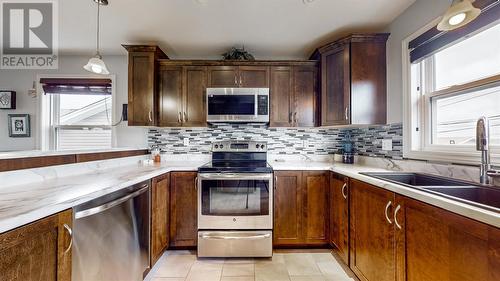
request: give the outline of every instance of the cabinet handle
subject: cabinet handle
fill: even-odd
[[[289,124],[290,122],[293,126],[293,112],[290,112],[289,117]]]
[[[342,185],[342,196],[345,198],[343,199],[347,199],[347,194],[345,193],[347,185],[347,183],[344,183],[343,187]]]
[[[237,74],[235,74],[234,79],[235,85],[238,85],[237,76]]]
[[[273,186],[274,190],[276,190],[277,176],[274,176],[274,181]]]
[[[149,111],[148,113],[148,117],[150,122],[153,122],[152,113],[152,111]]]
[[[397,215],[399,211],[402,208],[400,207],[402,206],[398,205],[395,210],[394,215],[394,221],[396,226],[400,229],[402,229],[401,225],[398,223],[397,219]]]
[[[69,245],[65,251],[64,250],[64,254],[68,253],[71,250],[73,242],[73,236],[72,229],[66,224],[63,225],[65,229],[68,233],[70,237],[70,241]]]
[[[386,206],[385,209],[385,215],[386,219],[389,223],[390,224],[394,223],[390,220],[390,219],[388,215],[388,210],[391,205],[392,205],[392,201],[389,201]]]
[[[349,120],[348,107],[346,107],[345,110],[345,119],[348,120]]]
[[[179,112],[178,119],[178,123],[181,123],[182,121],[182,114],[183,113]]]
[[[184,110],[184,115],[183,119],[184,121],[182,122],[186,123],[187,121],[187,115],[185,111]]]
[[[297,112],[295,112],[294,115],[294,122],[296,126],[297,124]]]
[[[198,182],[198,177],[196,177],[195,179],[195,183],[194,187],[195,185],[195,190],[199,189],[197,188]]]
[[[242,76],[240,73],[239,77],[240,75],[239,80],[239,84],[241,87],[242,83]]]

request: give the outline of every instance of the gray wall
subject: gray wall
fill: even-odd
[[[36,149],[36,140],[38,116],[36,114],[38,103],[37,99],[32,98],[27,95],[27,91],[32,87],[32,83],[38,74],[86,75],[91,73],[86,72],[82,67],[88,60],[89,56],[61,56],[59,63],[59,69],[55,70],[0,70],[0,89],[7,90],[13,90],[17,92],[17,110],[0,110],[0,151],[25,150],[31,150]],[[120,119],[122,103],[127,103],[127,78],[128,72],[126,56],[106,56],[104,58],[111,73],[116,75],[116,97],[114,101],[115,110],[115,121]],[[147,146],[146,129],[142,128],[127,127],[125,121],[116,128],[117,147],[141,147]],[[7,114],[15,114],[27,113],[31,115],[31,127],[32,137],[28,138],[12,138],[8,137]]]
[[[402,76],[402,41],[407,37],[444,13],[451,3],[451,0],[416,0],[413,4],[398,17],[384,30],[391,33],[387,46],[388,78],[388,123],[393,123],[402,122],[403,116],[403,99]]]

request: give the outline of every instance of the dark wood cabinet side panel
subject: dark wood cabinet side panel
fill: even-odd
[[[196,182],[197,172],[172,172],[170,176],[171,177],[170,190],[170,245],[174,247],[195,247],[197,244],[197,201]]]
[[[304,242],[302,231],[302,210],[303,208],[301,183],[302,181],[302,173],[299,171],[275,171],[275,178],[276,176],[274,199],[274,228],[273,233],[274,237],[273,242],[275,246],[303,244]]]
[[[293,126],[292,121],[295,102],[293,95],[293,80],[292,67],[271,67],[270,98],[270,126],[275,127],[289,127]]]
[[[184,82],[185,88],[184,113],[184,121],[183,126],[192,127],[201,127],[206,126],[206,96],[207,74],[207,67],[185,67],[185,75]]]
[[[303,181],[302,185],[304,192],[304,228],[303,230],[306,244],[310,245],[315,244],[328,244],[328,218],[329,210],[328,206],[329,182],[328,172],[308,171],[303,173],[302,179]]]
[[[351,45],[351,107],[352,113],[351,115],[353,124],[386,124],[387,101],[386,78],[386,46],[385,42],[353,42]]]
[[[170,191],[170,174],[166,174],[161,176],[154,178],[152,184],[152,197],[151,199],[152,205],[151,242],[151,267],[155,264],[169,244],[169,213]]]
[[[182,105],[183,99],[183,71],[182,67],[162,67],[159,73],[159,85],[158,89],[159,99],[159,122],[160,126],[173,127],[182,125],[181,120]]]
[[[316,126],[318,108],[317,107],[317,67],[294,67],[293,75],[294,75],[293,79],[295,103],[295,113],[296,126],[301,127],[312,127]]]

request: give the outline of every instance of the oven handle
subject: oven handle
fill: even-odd
[[[272,174],[265,174],[243,173],[208,173],[206,174],[200,174],[198,175],[199,179],[231,179],[250,180],[271,180],[272,178]]]
[[[267,234],[251,236],[233,236],[213,235],[207,235],[205,234],[201,236],[202,239],[217,240],[252,240],[263,239],[267,239],[271,237],[271,234]]]

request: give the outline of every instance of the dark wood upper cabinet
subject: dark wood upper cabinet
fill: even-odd
[[[158,88],[159,98],[159,126],[170,127],[174,127],[182,125],[183,97],[183,67],[174,67],[170,66],[166,67],[162,66],[159,72],[159,84]]]
[[[171,172],[170,177],[170,246],[175,247],[195,247],[197,244],[197,193],[196,184],[197,172]]]
[[[72,211],[68,210],[45,218],[2,234],[0,234],[0,280],[14,280],[33,281],[37,280],[50,281],[71,281],[72,263],[71,235],[72,219]]]
[[[185,81],[184,84],[185,88],[184,93],[184,99],[183,126],[192,127],[201,127],[206,126],[206,96],[207,74],[207,68],[202,66],[188,66],[184,68],[185,73],[184,77]]]
[[[151,269],[158,260],[169,245],[169,212],[170,190],[170,174],[168,173],[152,179],[152,183],[151,212],[152,216],[151,223]]]
[[[399,209],[395,216],[397,220],[396,232],[397,246],[397,281],[451,281],[455,280],[468,281],[482,280],[487,281],[500,280],[500,229],[469,219],[445,210],[408,198],[398,195],[396,199]]]
[[[205,100],[207,77],[207,68],[195,66],[161,66],[159,73],[159,84],[158,88],[159,102],[159,120],[158,125],[166,127],[197,127],[206,126],[206,109]]]
[[[156,93],[157,91],[157,70],[158,68],[157,59],[168,58],[157,46],[141,45],[122,45],[128,52],[128,125],[133,126],[153,126],[157,124],[157,120],[158,110],[157,105],[158,101]]]
[[[331,173],[330,182],[330,241],[336,249],[335,250],[344,262],[348,265],[349,263],[349,203],[348,205],[349,197],[349,178],[333,173]]]
[[[271,67],[270,92],[271,97],[270,112],[270,126],[275,127],[314,127],[317,123],[318,104],[317,89],[317,67],[315,62],[310,62],[309,65],[295,66],[283,66]]]
[[[351,180],[350,189],[351,200],[350,211],[350,267],[360,280],[365,281],[396,281],[396,248],[395,231],[393,217],[395,198],[395,193],[355,180]]]
[[[386,124],[386,94],[386,42],[389,34],[353,34],[318,49],[311,57],[321,60],[321,125],[323,126],[361,124]]]
[[[269,88],[269,67],[265,66],[239,66],[239,87],[248,88]]]
[[[209,87],[214,88],[229,88],[238,87],[239,83],[238,74],[238,66],[211,66],[208,70]]]
[[[317,114],[318,110],[317,103],[317,66],[294,66],[293,77],[295,104],[295,110],[293,118],[297,127],[315,127],[317,124]]]
[[[213,66],[209,67],[209,87],[216,88],[232,88],[236,87],[249,88],[265,88],[269,87],[269,66],[239,66],[235,65],[233,66]]]
[[[328,244],[328,195],[329,189],[328,184],[329,180],[327,172],[310,171],[306,172],[298,171],[275,171],[274,218],[273,242],[275,246],[319,246]]]

